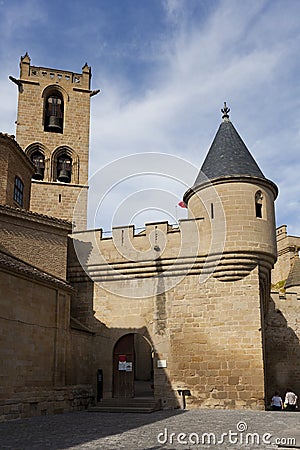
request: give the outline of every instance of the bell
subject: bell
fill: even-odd
[[[58,181],[68,183],[70,182],[70,177],[68,171],[64,168],[63,168],[59,171],[58,180]]]
[[[41,153],[37,153],[33,155],[32,160],[33,163],[35,167],[35,172],[33,176],[33,179],[39,180],[43,180],[44,176],[44,159],[42,155],[39,154]]]
[[[33,179],[39,180],[43,180],[44,176],[43,169],[42,167],[37,166],[35,172],[33,176]]]
[[[60,122],[60,118],[56,116],[52,115],[49,116],[48,129],[50,129],[52,131],[62,131],[62,128]]]

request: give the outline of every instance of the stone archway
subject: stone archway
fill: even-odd
[[[113,397],[117,398],[150,397],[154,395],[153,384],[153,368],[152,349],[150,343],[141,334],[135,333],[128,333],[120,338],[115,344],[113,352]]]

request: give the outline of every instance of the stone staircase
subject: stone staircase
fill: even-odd
[[[88,412],[108,412],[137,413],[150,413],[156,410],[160,409],[158,403],[157,405],[153,397],[140,397],[138,398],[118,398],[104,399],[100,402],[97,403],[97,405],[89,407]]]

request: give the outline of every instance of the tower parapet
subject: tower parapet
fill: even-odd
[[[61,85],[73,85],[73,88],[81,89],[90,90],[91,73],[91,69],[86,62],[82,69],[82,73],[76,73],[68,71],[36,66],[31,66],[31,59],[27,53],[20,59],[20,80],[24,83],[29,82],[36,83],[34,82],[40,83],[42,79],[47,83],[55,83]]]

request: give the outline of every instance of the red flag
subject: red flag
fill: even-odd
[[[180,201],[178,204],[179,206],[183,208],[187,208],[187,206],[185,202],[184,201]]]

